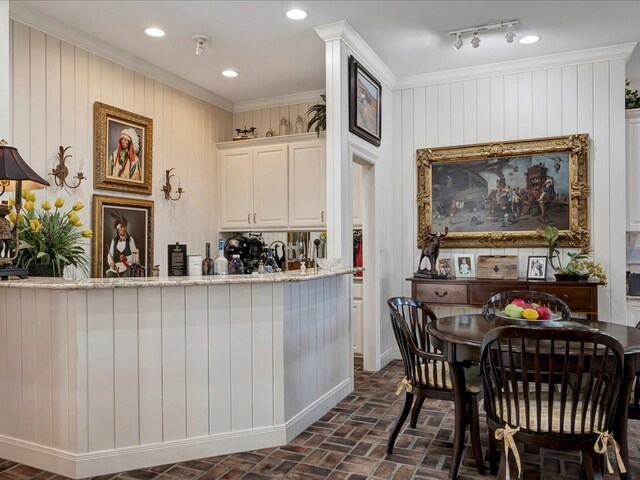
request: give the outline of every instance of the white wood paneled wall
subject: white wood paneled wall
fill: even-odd
[[[0,371],[0,382],[5,386],[0,393],[0,451],[4,457],[73,477],[72,459],[82,457],[83,476],[281,444],[294,437],[351,391],[351,275],[341,275],[299,282],[73,290],[0,288]],[[14,450],[22,441],[37,446]]]
[[[303,133],[307,132],[309,117],[305,114],[311,106],[322,102],[319,96],[318,101],[313,103],[302,103],[242,112],[233,113],[233,129],[238,128],[243,129],[252,127],[256,127],[256,137],[265,137],[267,132],[270,128],[274,131],[276,135],[280,135],[279,131],[280,121],[283,116],[287,119],[289,127],[289,134],[295,134],[295,124],[298,115],[302,117],[303,121]],[[235,135],[236,131],[232,131],[231,134]]]
[[[625,223],[624,186],[624,114],[622,96],[624,81],[624,59],[591,62],[453,82],[444,82],[400,90],[401,111],[395,117],[401,143],[395,148],[401,158],[402,179],[401,183],[403,222],[402,233],[396,237],[403,250],[403,278],[410,276],[417,267],[419,252],[416,247],[417,228],[415,152],[419,148],[434,147],[585,133],[589,134],[591,142],[589,173],[591,192],[590,212],[591,244],[597,261],[602,263],[610,276],[609,284],[599,289],[600,319],[624,322],[624,227]],[[529,255],[547,254],[545,248],[465,249],[461,251],[477,254],[518,254],[520,258],[520,272],[525,272],[525,263]],[[402,289],[405,294],[410,294],[410,284],[403,282]],[[441,253],[453,253],[448,248]]]
[[[216,189],[211,187],[218,184],[216,164],[217,153],[216,142],[232,140],[233,114],[131,70],[13,20],[11,37],[13,136],[9,141],[38,173],[52,183],[53,177],[47,177],[56,159],[59,145],[71,146],[70,180],[82,162],[86,179],[78,189],[72,190],[51,187],[44,193],[38,193],[38,202],[60,196],[71,202],[80,199],[88,208],[92,203],[92,194],[101,194],[151,200],[155,201],[154,262],[161,265],[161,274],[166,274],[166,245],[177,242],[189,244],[189,253],[204,253],[204,244],[210,241],[215,244],[217,224]],[[93,105],[95,100],[152,118],[154,130],[153,147],[153,194],[147,197],[93,189]],[[186,190],[179,202],[166,201],[161,190],[166,169],[176,167],[174,180]],[[91,207],[80,212],[86,226],[92,226]],[[88,241],[87,252],[92,251]]]

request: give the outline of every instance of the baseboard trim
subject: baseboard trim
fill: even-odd
[[[293,439],[332,408],[352,391],[351,379],[347,378],[284,424],[235,432],[218,434],[169,442],[80,454],[76,454],[5,436],[0,434],[0,457],[75,479],[114,473],[153,466],[245,451],[284,445]]]
[[[393,347],[391,347],[381,354],[380,359],[380,367],[381,369],[393,360],[397,358]]]

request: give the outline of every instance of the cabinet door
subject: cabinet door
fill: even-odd
[[[353,300],[352,323],[352,327],[353,345],[354,353],[362,354],[363,350],[363,299],[355,299]]]
[[[286,146],[278,146],[254,147],[253,188],[253,210],[254,214],[251,219],[254,227],[269,227],[286,228],[288,224],[288,193],[287,189],[288,177],[287,150]]]
[[[626,141],[627,145],[626,160],[626,166],[627,214],[627,231],[640,231],[640,191],[637,186],[640,185],[640,109],[626,111]]]
[[[289,146],[289,226],[299,228],[324,228],[326,224],[326,194],[325,147],[323,141],[314,141]]]
[[[253,156],[251,147],[220,152],[220,187],[221,229],[234,230],[246,230],[251,226],[253,211]]]
[[[362,228],[362,181],[363,167],[360,165],[354,162],[352,171],[353,179],[353,228]]]

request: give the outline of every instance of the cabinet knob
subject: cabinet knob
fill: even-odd
[[[445,292],[441,293],[437,290],[435,291],[435,295],[441,298],[442,298],[448,295],[448,291],[443,291]]]
[[[251,215],[249,212],[248,217],[248,218],[247,222],[250,223],[251,223]]]
[[[325,221],[324,214],[326,212],[322,211],[321,212],[321,221],[323,222]]]
[[[253,222],[254,224],[257,223],[256,220],[256,213],[254,213],[253,216]]]

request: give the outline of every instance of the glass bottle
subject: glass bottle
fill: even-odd
[[[282,135],[286,135],[289,133],[289,129],[288,120],[283,116],[280,121],[279,128],[279,134]]]
[[[264,263],[264,273],[275,273],[278,267],[277,263],[273,256],[273,249],[268,247],[267,252],[267,257]]]
[[[214,275],[227,275],[228,271],[228,261],[224,254],[224,240],[219,238],[218,243],[218,255],[214,262],[213,268],[214,270]]]
[[[232,259],[229,263],[228,268],[228,272],[230,275],[235,274],[244,274],[244,265],[241,259],[239,254],[233,254]]]
[[[304,126],[304,122],[301,116],[299,115],[298,114],[295,124],[295,133],[298,134],[305,133],[303,132]]]
[[[205,276],[214,274],[214,262],[211,256],[211,245],[208,241],[206,244],[206,256],[202,262],[202,275]]]

